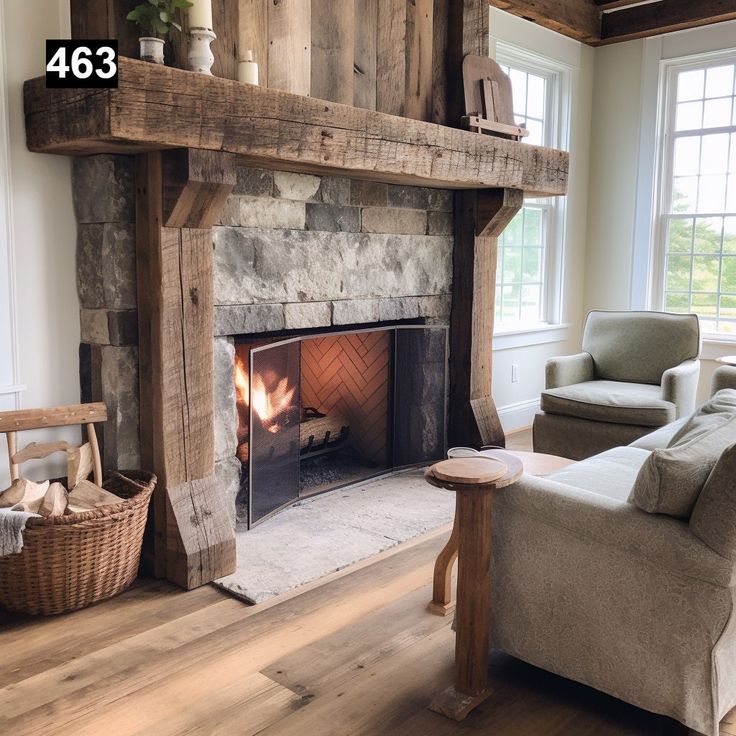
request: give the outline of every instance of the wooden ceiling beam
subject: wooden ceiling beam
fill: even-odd
[[[593,0],[600,10],[600,11],[615,10],[626,7],[639,4],[648,0]],[[649,0],[651,2],[657,2],[660,0]]]
[[[594,0],[489,0],[490,5],[533,22],[544,27],[588,44],[597,44],[600,39],[600,21],[601,10]]]
[[[643,38],[670,32],[692,28],[736,19],[736,0],[700,0],[696,3],[691,0],[667,0],[628,8],[604,14],[602,21],[601,38],[596,45],[602,45]]]

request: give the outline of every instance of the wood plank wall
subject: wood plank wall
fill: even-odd
[[[213,0],[213,23],[218,37],[212,46],[216,61],[213,71],[218,77],[237,78],[237,62],[251,48],[259,65],[259,82],[264,86],[411,118],[456,125],[455,120],[446,120],[447,52],[451,0],[264,0]],[[71,0],[73,38],[119,38],[121,55],[138,56],[137,28],[123,19],[136,0]],[[176,34],[167,54],[171,63],[182,68],[186,64],[187,36]],[[480,5],[488,15],[487,0],[472,0]]]

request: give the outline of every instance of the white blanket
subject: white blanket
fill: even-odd
[[[0,556],[21,553],[23,546],[23,540],[22,533],[25,528],[28,519],[34,517],[39,516],[38,514],[15,511],[5,508],[0,508]]]

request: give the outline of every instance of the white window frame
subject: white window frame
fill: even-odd
[[[566,229],[566,197],[550,197],[540,201],[549,212],[542,286],[542,320],[535,323],[496,322],[496,340],[493,346],[499,349],[518,347],[521,343],[525,345],[559,341],[562,330],[569,326],[562,323],[564,261]],[[500,64],[510,66],[521,71],[544,77],[547,81],[548,96],[545,113],[545,133],[544,146],[569,151],[572,104],[572,87],[573,69],[568,65],[503,41],[495,41],[495,60]],[[516,335],[519,339],[504,339]]]
[[[667,214],[672,194],[675,136],[673,135],[677,104],[675,82],[678,73],[692,69],[704,69],[729,63],[736,63],[736,48],[664,60],[660,62],[658,87],[659,93],[657,116],[657,138],[656,167],[654,185],[655,192],[651,228],[651,243],[648,273],[648,305],[650,309],[663,310],[665,305]],[[723,333],[703,332],[704,340],[724,345],[736,343],[736,336]],[[721,128],[701,129],[708,134],[720,132]],[[711,213],[693,213],[693,217],[704,217]]]
[[[7,94],[7,64],[5,52],[5,30],[4,7],[0,4],[0,333],[9,337],[10,345],[4,345],[0,355],[0,376],[5,375],[11,377],[9,382],[0,380],[0,407],[7,409],[20,409],[20,395],[27,387],[18,383],[19,368],[18,361],[16,317],[15,312],[15,276],[13,239],[12,200],[10,186],[10,151]]]

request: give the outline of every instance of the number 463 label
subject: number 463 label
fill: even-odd
[[[51,88],[118,88],[118,44],[116,40],[46,40],[46,87]]]

